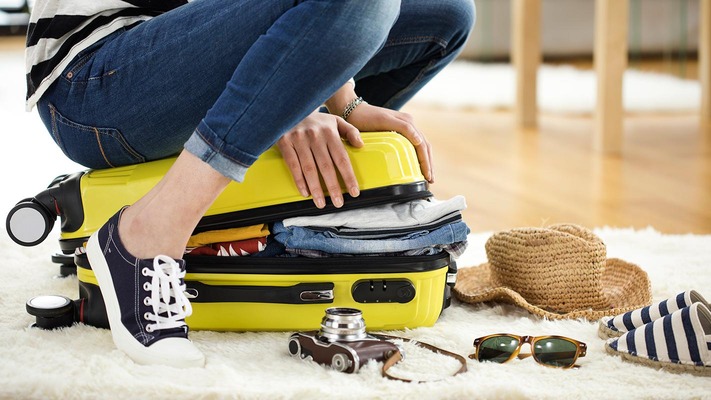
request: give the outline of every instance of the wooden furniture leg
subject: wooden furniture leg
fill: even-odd
[[[699,22],[700,30],[699,46],[698,50],[699,58],[699,76],[702,95],[700,113],[701,121],[701,125],[707,130],[706,134],[711,136],[711,0],[701,0],[700,5],[700,18]]]
[[[516,96],[514,109],[516,125],[521,128],[535,128],[537,124],[537,73],[541,60],[540,30],[541,10],[541,0],[512,0],[512,61],[515,69],[516,83]]]
[[[617,153],[621,152],[623,137],[624,110],[622,101],[623,77],[627,64],[627,40],[629,5],[629,0],[596,0],[595,7],[595,34],[594,63],[598,81],[597,86],[597,103],[595,112],[594,133],[594,149],[606,153]]]

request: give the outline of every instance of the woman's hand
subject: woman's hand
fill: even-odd
[[[424,176],[430,183],[434,182],[432,150],[430,143],[426,140],[425,136],[415,127],[413,117],[406,113],[375,106],[365,103],[361,103],[352,112],[348,118],[348,122],[361,131],[396,131],[405,137],[415,146],[421,170]]]
[[[363,143],[358,130],[340,117],[315,111],[278,140],[277,145],[291,172],[299,192],[305,197],[311,195],[315,204],[319,208],[324,208],[326,204],[320,181],[319,174],[323,179],[332,202],[339,209],[343,204],[343,198],[337,174],[340,174],[351,196],[355,197],[359,195],[359,187],[349,158],[341,138],[345,138],[353,147],[362,147]]]

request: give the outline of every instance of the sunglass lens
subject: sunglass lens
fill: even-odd
[[[575,364],[577,349],[576,344],[567,340],[558,338],[549,338],[547,339],[541,339],[536,342],[533,347],[533,352],[538,361],[549,366],[560,367],[569,367]]]
[[[502,363],[508,360],[518,347],[519,345],[519,339],[515,337],[502,335],[503,336],[497,336],[486,339],[480,343],[476,358],[480,361],[490,361],[498,363]]]

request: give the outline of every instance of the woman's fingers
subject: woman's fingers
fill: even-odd
[[[390,131],[395,131],[401,134],[409,140],[415,147],[422,174],[430,183],[434,182],[434,167],[431,146],[422,132],[417,129],[414,123],[414,119],[410,114],[371,105],[366,103],[361,103],[351,114],[348,121],[361,131],[373,131],[377,130]]]
[[[424,135],[417,129],[413,123],[404,118],[396,118],[393,124],[396,128],[395,130],[408,139],[415,147],[421,170],[424,176],[430,183],[434,182],[434,176],[431,145],[426,139]]]
[[[343,197],[341,193],[341,189],[337,174],[336,159],[337,155],[333,153],[335,151],[327,141],[324,143],[319,143],[317,146],[311,147],[318,167],[318,172],[322,178],[332,202],[335,207],[340,208],[343,204]],[[342,141],[341,143],[339,139],[339,145],[343,147]],[[318,178],[318,173],[314,175]],[[346,152],[344,148],[342,152]]]
[[[360,194],[358,182],[343,143],[339,142],[334,144],[332,151],[335,155],[333,158],[342,177],[347,190],[352,197],[356,197]],[[340,136],[345,138],[351,145],[357,148],[363,148],[364,144],[359,130],[338,116],[337,120]]]
[[[345,137],[348,141],[358,147],[363,145],[358,130],[338,117],[326,114],[312,114],[284,136],[278,142],[278,146],[293,177],[296,185],[300,193],[305,196],[311,195],[315,204],[319,208],[325,207],[326,203],[321,181],[322,181],[334,206],[340,208],[344,202],[339,176],[341,177],[349,193],[354,197],[359,195],[358,183],[347,152],[341,137]]]
[[[336,119],[338,125],[338,129],[340,136],[348,141],[348,143],[357,148],[363,147],[364,143],[361,136],[360,131],[355,127],[349,123],[342,118],[338,117]]]
[[[277,143],[279,149],[291,173],[297,188],[300,194],[305,197],[308,197],[310,193],[303,174],[301,165],[299,158],[293,145],[294,144],[283,137]]]

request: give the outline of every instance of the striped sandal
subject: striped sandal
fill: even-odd
[[[699,293],[694,290],[688,290],[668,299],[658,302],[646,307],[641,308],[613,317],[605,317],[599,320],[598,331],[598,336],[605,339],[618,337],[627,332],[640,327],[648,323],[670,314],[678,310],[698,302],[704,304],[707,308],[711,306]]]
[[[624,334],[620,338],[610,339],[605,343],[605,349],[608,354],[621,356],[623,360],[634,362],[676,373],[690,373],[696,375],[711,376],[711,312],[705,304],[698,302]]]

